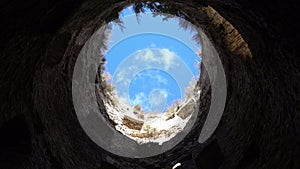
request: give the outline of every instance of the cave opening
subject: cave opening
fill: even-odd
[[[137,158],[151,157],[168,151],[172,152],[183,151],[178,149],[184,143],[193,140],[187,148],[191,148],[196,144],[202,144],[208,141],[214,134],[222,117],[223,110],[225,105],[227,90],[225,72],[229,73],[231,68],[228,63],[231,58],[237,63],[233,68],[244,68],[239,59],[251,59],[252,55],[247,43],[235,28],[215,10],[210,6],[197,9],[200,14],[196,16],[193,15],[194,9],[186,8],[180,11],[179,7],[185,7],[185,4],[179,3],[175,5],[171,2],[170,6],[160,9],[168,14],[161,14],[168,19],[173,18],[172,14],[181,19],[185,19],[181,26],[189,29],[191,24],[196,26],[197,34],[193,37],[196,42],[201,42],[200,51],[197,51],[197,55],[201,55],[200,69],[201,73],[195,83],[195,93],[197,100],[191,102],[187,102],[183,107],[188,109],[179,109],[174,111],[174,116],[171,112],[171,120],[164,118],[157,123],[155,116],[162,115],[167,115],[167,113],[156,113],[153,121],[160,127],[164,125],[166,121],[176,120],[178,116],[178,111],[183,110],[182,118],[178,118],[182,121],[180,128],[175,128],[175,130],[157,130],[158,127],[145,123],[145,116],[154,116],[150,113],[139,113],[143,110],[141,106],[136,105],[122,106],[125,104],[118,102],[122,99],[114,99],[114,84],[107,80],[110,75],[105,74],[106,65],[109,60],[108,56],[112,50],[117,49],[118,44],[114,45],[109,51],[109,39],[112,34],[110,22],[120,27],[125,32],[126,28],[118,17],[115,12],[123,9],[124,4],[119,4],[120,6],[111,9],[110,13],[100,25],[94,25],[88,35],[85,30],[79,33],[78,37],[90,37],[79,43],[84,45],[77,58],[74,69],[73,78],[73,100],[76,114],[82,127],[88,136],[98,145],[108,151],[121,156]],[[133,15],[134,22],[143,22],[141,12],[144,6],[150,5],[153,3],[141,3],[142,7],[136,2],[133,7],[138,16]],[[136,58],[134,51],[122,57]],[[137,54],[140,50],[143,56],[147,55],[147,51],[138,49]],[[128,39],[143,37],[138,34],[135,34]],[[109,127],[102,124],[102,116]],[[115,59],[119,56],[123,62],[121,55],[111,55]],[[114,144],[109,145],[105,142],[110,142],[114,139]],[[123,112],[132,112],[130,117]],[[96,97],[98,103],[91,102]],[[127,40],[122,40],[116,41],[122,43]],[[132,74],[133,79],[138,76]],[[84,82],[88,80],[92,85]],[[171,131],[173,136],[166,132]],[[125,148],[119,145],[127,145]],[[108,136],[109,132],[114,134]],[[87,58],[91,55],[92,59]],[[92,97],[85,94],[89,93]],[[247,74],[241,77],[247,77]],[[152,29],[156,27],[148,27]],[[127,69],[129,66],[125,64]],[[179,158],[175,161],[179,162]],[[95,109],[99,110],[94,112]],[[137,71],[139,73],[143,71]]]
[[[160,144],[171,139],[175,135],[183,130],[196,108],[196,104],[200,95],[199,83],[202,48],[200,36],[198,30],[191,23],[184,19],[167,13],[160,13],[148,7],[150,3],[139,9],[141,12],[137,13],[136,5],[130,5],[119,12],[120,17],[112,21],[107,25],[102,42],[100,65],[97,76],[96,81],[101,82],[97,91],[106,108],[106,116],[116,129],[125,135],[141,144],[149,142],[156,142]],[[161,6],[161,3],[154,2],[155,6]]]
[[[144,73],[139,68],[136,74],[123,71],[131,76],[128,80],[121,79],[120,82],[125,83],[125,99],[115,98],[121,93],[113,89],[119,87],[112,83],[117,73],[105,72],[107,62],[109,63],[109,53],[113,59],[119,59],[121,64],[128,62],[125,66],[125,70],[131,67],[132,63],[137,63],[131,60],[141,57],[149,58],[153,59],[152,54],[159,55],[163,58],[166,53],[170,55],[170,50],[154,48],[143,50],[138,48],[121,57],[118,48],[119,42],[121,45],[125,41],[145,36],[145,31],[143,35],[135,33],[131,36],[115,40],[115,45],[109,47],[110,40],[113,39],[112,28],[109,22],[119,26],[120,34],[126,32],[126,28],[123,24],[123,20],[118,17],[122,14],[123,5],[113,8],[114,12],[118,11],[118,15],[109,15],[107,19],[99,25],[94,25],[93,34],[89,34],[89,38],[85,43],[78,56],[74,69],[72,83],[73,100],[75,108],[76,114],[85,132],[89,135],[92,140],[105,149],[115,153],[131,157],[137,152],[139,157],[145,157],[152,156],[171,149],[192,133],[200,131],[198,142],[203,143],[207,141],[213,134],[220,122],[225,104],[227,91],[225,74],[223,64],[228,61],[224,53],[229,53],[238,58],[251,58],[251,53],[246,42],[235,28],[217,12],[211,7],[201,7],[199,10],[200,14],[196,20],[191,17],[192,10],[188,8],[184,11],[179,8],[186,6],[180,3],[176,4],[162,5],[158,3],[146,2],[142,2],[133,4],[134,14],[132,18],[139,25],[146,20],[142,20],[144,8],[148,7],[151,12],[166,12],[153,15],[157,16],[162,16],[161,20],[166,21],[174,18],[178,19],[179,27],[185,30],[195,31],[195,35],[189,35],[199,46],[193,51],[201,62],[197,62],[196,70],[201,72],[197,77],[192,84],[196,84],[191,88],[192,99],[183,100],[182,105],[176,106],[171,112],[155,113],[145,112],[141,105],[135,104],[130,105],[130,92],[126,93],[126,89],[130,89],[131,84],[130,80],[135,79],[139,73]],[[119,150],[120,146],[113,146],[107,145],[105,140],[122,140],[123,144],[129,144],[126,150]],[[153,149],[146,154],[138,150],[153,146]],[[86,37],[86,31],[83,31],[78,37]],[[153,91],[160,95],[164,96],[161,91],[154,89]],[[106,137],[108,132],[115,133],[110,137]],[[154,32],[147,32],[147,36],[153,36]],[[213,41],[222,35],[221,41]],[[135,45],[123,45],[123,47],[130,47]],[[122,103],[127,99],[129,104]],[[162,37],[167,36],[163,34],[158,34]],[[156,28],[148,26],[150,30]],[[184,76],[189,73],[184,73],[180,76]],[[155,69],[150,66],[153,71],[158,71]],[[150,93],[150,98],[155,95]],[[152,19],[153,13],[149,13]],[[167,126],[168,130],[163,129]],[[166,22],[168,26],[171,23]],[[93,102],[94,98],[97,102]],[[206,120],[204,124],[202,120]],[[104,133],[104,137],[100,138]],[[178,40],[171,36],[173,39]]]

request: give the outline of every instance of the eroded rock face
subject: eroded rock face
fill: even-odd
[[[141,130],[144,123],[144,122],[133,118],[129,118],[131,117],[125,115],[123,119],[123,124],[129,128],[132,129],[137,130]]]
[[[243,57],[252,57],[252,55],[247,43],[243,38],[239,32],[234,28],[232,24],[231,24],[216,11],[211,7],[209,6],[210,7],[205,7],[201,8],[208,17],[209,17],[210,21],[215,28],[219,35],[220,35],[221,39],[225,45],[228,50],[235,55],[237,55]]]
[[[185,104],[180,107],[176,114],[180,117],[180,118],[185,119],[193,112],[196,106],[196,104],[194,99],[189,99]]]
[[[117,16],[117,12],[127,5],[128,1],[100,1],[96,0],[76,1],[63,0],[59,1],[44,1],[38,2],[31,0],[22,2],[1,2],[2,24],[1,33],[1,71],[0,100],[1,104],[0,125],[1,136],[6,137],[10,140],[1,142],[1,146],[6,148],[1,150],[0,168],[28,168],[35,169],[40,168],[47,169],[60,168],[75,169],[86,168],[90,169],[115,167],[120,168],[169,168],[179,162],[190,168],[248,168],[279,169],[300,168],[298,160],[299,154],[299,59],[297,55],[298,49],[299,31],[299,2],[272,2],[264,0],[258,2],[235,0],[222,1],[216,0],[211,0],[207,2],[239,32],[251,51],[252,57],[241,57],[236,47],[228,48],[231,44],[246,45],[240,41],[225,41],[215,29],[215,24],[211,22],[205,12],[200,10],[202,4],[197,1],[166,1],[166,3],[175,3],[188,15],[195,25],[202,27],[217,49],[224,65],[228,86],[226,106],[222,120],[213,136],[205,144],[198,144],[197,139],[209,108],[210,102],[210,91],[208,78],[203,66],[201,77],[201,91],[199,112],[202,112],[192,130],[183,141],[171,150],[161,155],[144,159],[131,159],[119,157],[105,151],[92,142],[84,132],[79,124],[72,104],[71,83],[74,64],[79,52],[86,41],[96,29],[100,27],[99,23],[109,21]],[[20,132],[18,136],[7,137],[16,130]],[[6,156],[15,160],[5,160]],[[99,107],[104,111],[104,107]]]

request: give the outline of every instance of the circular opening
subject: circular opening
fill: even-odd
[[[99,72],[99,76],[100,85],[97,91],[105,106],[108,119],[119,132],[141,144],[151,142],[162,144],[170,139],[183,130],[185,126],[194,112],[200,92],[197,81],[198,82],[200,72],[201,52],[201,44],[194,40],[198,33],[188,21],[168,14],[156,13],[147,8],[142,8],[143,13],[135,14],[136,9],[132,5],[120,12],[121,18],[114,21],[108,24],[101,51],[103,51]]]

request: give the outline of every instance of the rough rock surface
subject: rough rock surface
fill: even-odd
[[[195,99],[189,99],[185,104],[181,106],[182,107],[178,110],[177,114],[180,118],[185,119],[194,111],[196,104],[194,100]]]
[[[182,168],[239,169],[299,169],[299,137],[300,133],[299,94],[299,33],[300,27],[298,23],[300,6],[298,1],[272,1],[262,0],[258,1],[240,0],[208,0],[207,4],[213,8],[233,26],[241,35],[251,51],[252,57],[241,57],[239,52],[235,53],[229,50],[222,38],[226,36],[226,31],[217,29],[201,9],[202,2],[196,0],[178,1],[162,1],[175,3],[186,13],[194,24],[202,27],[217,49],[223,62],[227,79],[228,91],[225,111],[222,120],[212,138],[203,144],[198,144],[197,139],[210,104],[210,91],[207,75],[202,66],[201,82],[200,111],[202,112],[192,130],[183,141],[171,150],[158,156],[141,159],[132,159],[116,156],[105,151],[92,142],[80,127],[72,104],[71,83],[74,64],[79,52],[86,41],[101,24],[117,17],[119,10],[128,5],[130,1],[108,0],[45,0],[11,1],[5,0],[0,2],[1,14],[1,34],[0,77],[1,81],[0,90],[1,113],[0,118],[1,149],[0,156],[0,168],[10,169],[31,168],[55,169],[144,168],[170,168],[178,162],[182,162]]]
[[[132,129],[137,130],[141,130],[144,123],[143,121],[140,121],[129,117],[125,115],[123,119],[123,124]]]

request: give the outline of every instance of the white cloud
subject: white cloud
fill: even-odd
[[[163,77],[162,76],[157,74],[158,75],[151,76],[157,80],[155,81],[159,84],[162,84],[167,85],[167,79]]]
[[[133,66],[130,66],[124,69],[122,69],[115,74],[115,83],[119,83],[120,84],[121,82],[122,86],[126,86],[125,87],[129,85],[133,74],[135,73],[138,68],[136,65],[131,65]]]
[[[127,73],[126,74],[126,70],[122,70],[118,72],[115,76],[116,83],[120,82],[124,80]]]
[[[138,67],[135,65],[133,65],[127,68],[129,69],[127,70],[131,71],[135,71]]]
[[[156,46],[156,44],[155,43],[151,43],[150,47],[153,48],[157,47]]]
[[[172,52],[168,49],[161,49],[160,51],[163,57],[163,61],[165,65],[165,69],[168,70],[169,70],[169,68],[175,64],[174,61],[175,55],[176,57],[175,53]]]
[[[164,109],[167,100],[168,94],[164,89],[159,89],[161,90],[155,90],[151,92],[150,96],[149,100],[150,98],[150,103],[152,107],[152,109],[156,110],[160,110]]]
[[[143,55],[142,59],[148,62],[156,62],[160,63],[160,58],[155,55],[152,51],[151,49],[146,49],[145,52],[146,52],[144,56]]]
[[[136,56],[136,60],[141,63],[146,63],[151,66],[153,64],[162,64],[165,70],[169,70],[171,67],[176,65],[175,58],[176,60],[176,54],[168,49],[165,48],[161,49],[152,49],[148,48],[140,52],[140,54]]]
[[[133,105],[137,105],[138,104],[142,106],[144,106],[147,101],[147,97],[146,97],[145,93],[141,92],[136,94],[135,95],[134,100],[132,100]]]

